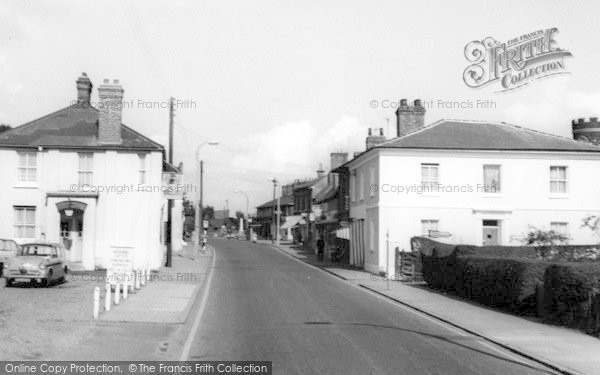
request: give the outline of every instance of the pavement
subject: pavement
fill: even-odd
[[[120,305],[112,305],[110,312],[105,312],[100,315],[100,320],[105,321],[128,323],[146,323],[181,324],[185,322],[206,275],[207,270],[211,263],[214,250],[209,245],[205,253],[201,253],[194,245],[185,245],[181,254],[174,255],[171,268],[163,267],[160,271],[152,273],[143,287],[135,293],[129,295],[127,300],[121,299]],[[103,306],[103,297],[101,306]]]
[[[200,309],[194,320],[198,322],[190,332],[189,360],[261,360],[272,361],[274,374],[499,374],[557,374],[546,367],[510,352],[481,338],[458,329],[324,272],[289,256],[266,244],[241,241],[215,239],[210,243],[215,247],[216,259],[205,300],[206,309]]]
[[[356,269],[343,268],[327,262],[319,262],[316,258],[288,243],[279,245],[280,250],[291,256],[323,269],[354,285],[359,286],[449,324],[527,358],[546,364],[563,373],[580,374],[600,374],[600,343],[599,339],[572,329],[544,324],[531,317],[522,317],[494,310],[482,305],[429,289],[425,285],[411,284],[387,280],[380,276]]]

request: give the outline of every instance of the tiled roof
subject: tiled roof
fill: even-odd
[[[317,178],[306,181],[300,182],[293,185],[293,190],[302,189],[313,186],[314,185],[326,177],[327,176],[323,176],[321,177],[317,177]]]
[[[163,146],[157,143],[121,123],[122,143],[117,145],[107,145],[98,143],[98,125],[99,111],[94,107],[82,105],[73,105],[32,121],[0,134],[0,147],[36,147],[41,146],[51,148],[81,148],[142,150],[146,151],[153,150],[164,150]]]
[[[284,196],[280,198],[280,206],[283,206],[294,205],[294,197],[292,196]],[[260,205],[255,208],[257,208],[276,207],[277,203],[277,199],[274,199]]]
[[[333,199],[337,197],[338,189],[332,185],[327,185],[326,188],[321,191],[316,195],[314,199],[316,203],[321,203]]]
[[[449,149],[456,150],[502,150],[525,151],[553,151],[576,152],[600,152],[600,147],[563,137],[504,123],[497,123],[457,120],[442,120],[398,138],[392,139],[373,148]]]

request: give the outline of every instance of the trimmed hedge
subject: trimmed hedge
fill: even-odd
[[[600,263],[579,263],[571,262],[551,265],[545,272],[544,279],[543,312],[542,316],[546,321],[571,327],[577,328],[596,333],[600,331]]]
[[[430,287],[447,291],[462,297],[477,301],[486,305],[508,309],[520,313],[531,313],[535,311],[536,305],[536,286],[542,283],[545,269],[549,264],[545,262],[521,258],[492,257],[468,255],[459,255],[458,251],[446,256],[438,256],[435,248],[431,256],[422,256],[424,278]]]

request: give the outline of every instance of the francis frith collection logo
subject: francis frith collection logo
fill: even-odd
[[[500,92],[512,90],[522,87],[540,79],[555,75],[567,74],[564,59],[573,55],[569,51],[558,47],[555,37],[558,32],[558,28],[551,28],[544,30],[538,30],[501,43],[490,36],[480,41],[473,41],[466,45],[464,53],[466,58],[471,64],[464,70],[463,79],[467,86],[477,88],[498,82],[501,87]]]

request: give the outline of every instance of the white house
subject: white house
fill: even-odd
[[[89,269],[107,266],[111,247],[131,248],[135,265],[158,269],[163,262],[165,243],[166,200],[164,194],[163,171],[178,174],[178,170],[164,161],[165,150],[162,146],[121,123],[123,90],[116,79],[111,83],[107,80],[98,88],[99,100],[98,109],[90,105],[92,84],[85,72],[77,81],[77,103],[0,134],[0,172],[3,177],[0,181],[0,212],[0,238],[14,238],[21,243],[40,239],[64,243],[74,267]],[[181,213],[175,212],[173,216],[175,222],[181,220]],[[177,232],[172,237],[176,239],[181,237]],[[174,228],[182,228],[176,222]]]
[[[394,275],[394,247],[409,251],[411,236],[443,232],[451,236],[448,240],[457,243],[479,245],[516,245],[531,226],[559,231],[571,237],[569,244],[590,244],[598,241],[589,229],[580,227],[585,216],[600,214],[600,197],[597,177],[600,173],[600,147],[585,143],[508,124],[455,120],[442,120],[428,126],[418,126],[406,133],[399,115],[398,124],[400,137],[374,145],[346,164],[350,178],[350,212],[353,247],[355,263],[363,263],[365,269],[374,272],[386,271]]]

